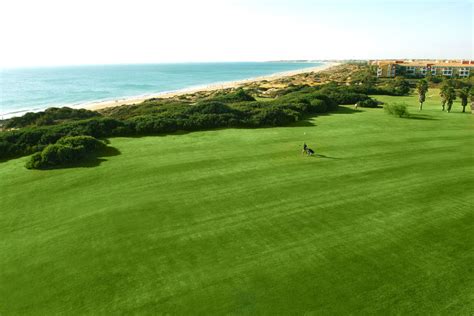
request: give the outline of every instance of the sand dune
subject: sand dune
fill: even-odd
[[[80,107],[92,110],[96,110],[123,105],[137,104],[151,98],[169,98],[181,95],[199,92],[202,91],[212,91],[221,89],[234,88],[246,84],[266,80],[274,80],[299,74],[304,73],[317,72],[322,71],[334,66],[338,65],[338,63],[325,63],[324,65],[291,71],[278,73],[270,75],[251,78],[242,80],[217,83],[209,85],[189,88],[169,92],[165,92],[130,98],[124,98],[111,101],[106,101],[82,104]]]

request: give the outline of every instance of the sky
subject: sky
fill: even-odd
[[[166,0],[0,0],[0,67],[9,67],[94,64],[242,61],[346,59],[430,58],[437,59],[474,59],[474,0],[401,0],[397,1],[369,0],[312,0]]]

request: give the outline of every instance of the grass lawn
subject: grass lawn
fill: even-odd
[[[28,170],[23,167],[27,157],[0,163],[0,315],[31,314],[112,314],[116,313],[227,314],[257,313],[276,314],[366,314],[472,315],[474,311],[474,159],[474,115],[462,113],[458,102],[451,113],[441,112],[436,91],[430,91],[423,112],[418,113],[417,97],[376,97],[384,101],[407,101],[414,116],[406,119],[389,116],[381,109],[363,109],[359,112],[320,116],[292,127],[260,129],[230,129],[157,137],[111,139],[111,144],[122,154],[105,158],[99,166],[46,171]],[[300,151],[304,140],[320,156],[304,158]]]

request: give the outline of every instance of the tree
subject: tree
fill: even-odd
[[[428,69],[427,68],[425,77],[426,81],[431,82],[433,78],[433,77],[432,73],[430,69]]]
[[[441,87],[440,92],[441,99],[442,103],[442,111],[446,110],[445,109],[446,101],[447,103],[446,94],[449,87],[450,87],[448,83],[445,82]]]
[[[448,114],[451,111],[452,105],[454,101],[456,98],[456,92],[454,88],[455,87],[449,86],[446,90],[445,95],[447,107]]]
[[[469,98],[469,94],[470,90],[469,87],[463,87],[458,91],[458,95],[461,99],[462,113],[466,112],[467,100]]]
[[[389,85],[393,91],[395,95],[406,95],[409,93],[410,89],[410,85],[408,81],[400,77],[398,77],[393,80],[389,82]]]
[[[471,104],[471,111],[473,114],[474,108],[474,87],[472,87],[470,92]]]
[[[417,83],[417,87],[416,87],[418,94],[419,98],[420,108],[418,109],[422,110],[423,103],[425,102],[426,98],[426,94],[428,90],[428,83],[426,80],[422,79]]]

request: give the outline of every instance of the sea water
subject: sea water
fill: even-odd
[[[37,111],[54,106],[67,106],[78,107],[83,104],[104,101],[111,101],[119,99],[149,95],[223,82],[233,81],[318,66],[323,63],[295,62],[234,62],[230,63],[195,63],[161,64],[105,65],[76,66],[25,68],[5,68],[0,70],[0,118],[4,118],[21,115],[28,111]]]

